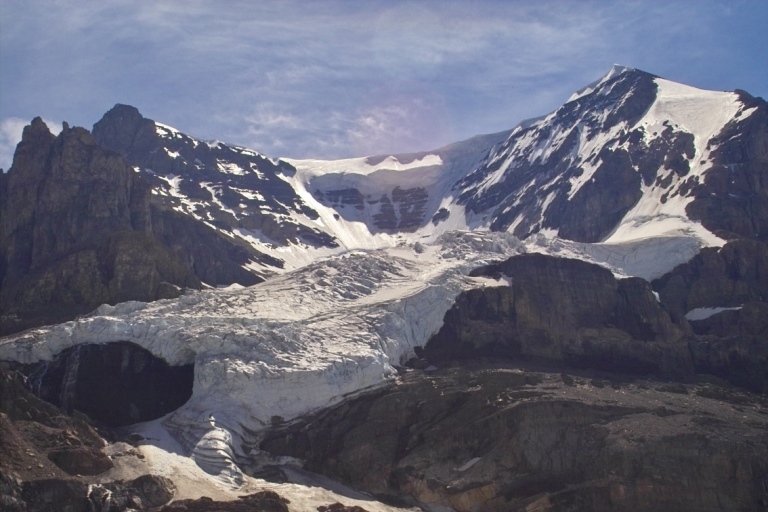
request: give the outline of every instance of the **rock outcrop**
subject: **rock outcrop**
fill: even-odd
[[[153,202],[166,210],[174,210],[184,216],[197,221],[204,220],[228,234],[240,229],[259,232],[278,245],[306,244],[318,247],[337,247],[337,243],[326,233],[297,222],[292,217],[297,214],[313,220],[319,217],[317,212],[303,202],[297,193],[281,176],[296,172],[287,163],[274,161],[253,151],[224,144],[217,141],[200,141],[143,117],[136,107],[117,104],[93,126],[93,135],[100,144],[121,154],[154,188]],[[251,258],[268,267],[283,267],[280,260],[252,251]],[[176,180],[172,187],[169,180]]]
[[[768,246],[758,240],[738,239],[728,243],[721,248],[706,248],[690,261],[677,267],[671,272],[653,282],[654,289],[658,291],[661,302],[678,318],[686,315],[697,337],[690,342],[690,351],[695,372],[715,375],[758,392],[768,392]]]
[[[653,282],[653,287],[659,294],[660,300],[673,314],[681,316],[697,308],[739,307],[752,302],[763,302],[768,299],[768,246],[757,240],[740,239],[727,243],[721,248],[705,248],[694,258]]]
[[[100,146],[86,129],[65,125],[58,136],[54,137],[40,118],[36,118],[25,130],[9,172],[2,176],[0,212],[0,335],[43,324],[61,322],[91,311],[103,303],[113,304],[130,300],[150,301],[179,296],[185,288],[201,288],[201,279],[211,285],[238,282],[247,286],[261,279],[243,267],[260,254],[247,244],[230,241],[206,225],[151,204],[151,187],[116,153]]]
[[[713,164],[703,183],[693,189],[694,199],[685,210],[692,219],[700,220],[705,227],[726,239],[745,238],[768,241],[768,154],[768,103],[762,98],[756,98],[743,91],[737,91],[743,106],[742,111],[753,110],[749,116],[732,120],[719,135],[711,140],[710,144],[718,147],[713,153]]]
[[[563,374],[497,363],[465,364],[429,372],[409,371],[391,388],[349,400],[292,426],[276,429],[260,446],[274,454],[295,456],[305,461],[306,469],[324,474],[371,493],[383,501],[396,499],[400,504],[442,506],[461,512],[557,510],[640,511],[763,510],[768,504],[768,403],[764,397],[710,385],[675,385],[643,380],[634,381],[615,375]]]
[[[648,282],[638,278],[618,280],[607,269],[581,261],[536,254],[523,254],[502,262],[477,269],[471,274],[507,279],[510,285],[470,290],[461,294],[446,315],[443,326],[419,354],[431,361],[436,361],[483,356],[542,358],[577,367],[586,367],[637,374],[662,374],[671,375],[690,374],[691,370],[685,337],[690,330],[684,320],[676,322],[655,298]]]
[[[0,304],[3,310],[1,332],[6,333],[42,323],[62,321],[87,312],[106,302],[114,303],[131,299],[146,301],[178,296],[184,287],[200,287],[200,282],[188,266],[152,236],[148,187],[123,160],[119,155],[101,148],[85,129],[65,126],[58,137],[54,137],[40,118],[36,118],[25,130],[6,180],[6,199],[2,205],[2,223],[0,227],[0,257],[2,261]]]
[[[97,510],[119,511],[161,506],[172,499],[174,488],[173,483],[165,477],[146,475],[126,481],[99,482],[100,475],[113,467],[113,461],[102,451],[106,443],[99,433],[85,421],[81,414],[67,415],[54,406],[39,399],[29,392],[20,373],[0,368],[0,482],[0,509],[15,512],[47,511],[90,512]]]
[[[264,491],[241,497],[237,500],[228,502],[216,502],[209,498],[205,497],[194,500],[184,500],[176,501],[159,509],[159,512],[249,512],[253,511],[264,512],[289,512],[287,504],[291,502],[272,491]]]

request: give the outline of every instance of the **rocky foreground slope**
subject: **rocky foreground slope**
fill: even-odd
[[[394,385],[338,405],[289,427],[273,431],[260,446],[273,453],[303,459],[305,466],[396,503],[437,505],[459,511],[644,511],[763,510],[768,504],[766,472],[768,468],[768,399],[717,384],[677,384],[602,373],[562,373],[537,364],[502,363],[485,360],[451,365],[432,371],[406,370]]]

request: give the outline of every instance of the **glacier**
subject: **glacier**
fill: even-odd
[[[536,234],[523,242],[508,233],[456,231],[444,234],[434,243],[408,244],[329,257],[247,288],[209,289],[154,303],[130,302],[102,306],[91,314],[67,323],[30,330],[0,340],[0,359],[28,364],[48,360],[69,347],[87,343],[134,342],[174,365],[195,363],[192,397],[186,404],[164,418],[136,430],[163,428],[204,466],[235,486],[242,478],[239,467],[256,463],[259,432],[276,421],[288,421],[396,379],[398,370],[442,325],[443,317],[461,290],[490,286],[508,286],[508,281],[467,276],[473,268],[520,253],[537,252],[586,260],[606,266],[618,276],[636,275],[638,269],[660,276],[697,249],[688,238],[661,238],[627,248],[571,242]],[[209,416],[215,416],[215,428],[210,426]]]

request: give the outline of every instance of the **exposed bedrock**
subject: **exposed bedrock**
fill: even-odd
[[[144,475],[129,481],[119,480],[104,483],[102,473],[114,466],[111,458],[102,451],[105,442],[93,428],[83,420],[82,415],[66,415],[56,407],[39,399],[26,389],[24,379],[20,373],[0,368],[0,467],[0,510],[11,512],[46,511],[92,512],[96,510],[122,511],[127,509],[140,510],[165,504],[173,497],[175,486],[167,478],[151,475]]]
[[[28,508],[18,509],[22,511],[59,512],[91,512],[97,510],[110,511],[143,510],[164,505],[172,499],[175,488],[172,482],[167,478],[153,475],[145,475],[130,481],[117,481],[104,484],[89,484],[78,480],[46,479],[24,482],[22,486],[21,495]]]
[[[200,287],[200,283],[186,264],[151,235],[149,186],[140,180],[119,155],[100,147],[86,129],[65,127],[55,138],[40,119],[36,118],[25,130],[10,170],[3,178],[4,198],[0,205],[0,307],[3,311],[0,323],[0,335],[49,322],[60,322],[90,311],[104,302],[114,303],[130,299],[146,301],[178,296],[183,287]]]
[[[114,304],[129,300],[149,301],[180,296],[184,288],[201,288],[201,279],[210,285],[238,283],[250,285],[262,280],[243,267],[259,259],[278,266],[281,262],[259,253],[245,243],[231,241],[203,223],[151,204],[151,186],[138,175],[119,154],[102,147],[86,129],[64,125],[59,136],[53,136],[40,118],[36,118],[24,131],[10,171],[0,178],[0,336],[47,323],[59,323],[91,311],[104,303]]]
[[[39,363],[29,378],[29,385],[38,396],[70,413],[75,410],[85,413],[92,419],[110,426],[121,426],[156,419],[178,408],[188,400],[192,393],[194,365],[171,366],[137,345],[126,341],[106,344],[84,344],[65,350],[49,362]]]
[[[364,194],[356,188],[350,188],[335,190],[326,190],[316,189],[314,193],[315,198],[322,203],[335,209],[341,217],[354,221],[362,215],[369,215],[373,223],[369,230],[387,232],[414,232],[427,222],[427,208],[429,200],[429,193],[424,187],[403,188],[396,186],[390,190],[384,188],[376,193]],[[324,181],[322,177],[314,181],[315,185],[322,186]],[[441,218],[447,218],[447,210],[443,209],[445,212]]]
[[[713,165],[707,172],[705,181],[694,189],[695,199],[686,207],[686,213],[693,219],[700,220],[706,228],[727,239],[739,237],[768,241],[768,103],[761,98],[756,98],[743,91],[736,91],[744,105],[743,110],[755,109],[749,116],[731,121],[718,136],[712,139],[709,144],[718,146],[714,152]]]
[[[669,273],[653,282],[653,287],[658,293],[663,304],[675,315],[684,315],[695,308],[738,307],[751,302],[764,302],[768,297],[768,246],[758,241],[742,239],[729,242],[721,248],[706,248],[688,262],[678,266]]]
[[[260,447],[274,454],[295,456],[305,461],[305,468],[332,477],[385,500],[411,497],[420,503],[446,506],[458,511],[642,511],[761,510],[768,505],[768,403],[763,396],[706,385],[673,385],[649,381],[599,380],[583,374],[567,375],[522,369],[498,363],[465,363],[431,372],[407,371],[395,386],[347,401],[292,426],[269,433]]]
[[[488,356],[515,357],[525,356],[548,359],[579,367],[587,367],[634,374],[648,374],[683,375],[692,373],[686,338],[691,330],[683,319],[675,321],[655,298],[648,282],[638,278],[618,280],[605,268],[577,260],[534,254],[524,254],[496,264],[476,269],[472,274],[508,279],[509,285],[470,290],[460,294],[452,308],[446,314],[443,327],[427,344],[420,354],[432,361]]]
[[[695,370],[699,373],[713,374],[758,392],[768,392],[768,246],[759,241],[742,239],[729,242],[721,248],[706,248],[690,261],[677,267],[671,272],[653,282],[654,289],[658,291],[660,300],[675,317],[680,317],[699,309],[710,310],[713,314],[700,319],[690,315],[690,324],[697,336],[690,342],[690,350]]]
[[[276,512],[289,512],[287,504],[291,502],[272,491],[261,491],[261,492],[245,496],[240,496],[237,500],[225,502],[216,502],[206,497],[193,500],[179,500],[163,507],[157,512]],[[344,512],[351,509],[342,508],[329,510]],[[351,512],[358,512],[356,509]]]

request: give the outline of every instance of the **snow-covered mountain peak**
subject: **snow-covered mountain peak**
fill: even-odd
[[[567,103],[573,101],[589,94],[599,87],[599,86],[621,74],[626,72],[637,71],[636,69],[624,66],[615,63],[610,70],[604,76],[597,80],[578,90],[571,95],[566,102]]]
[[[221,143],[205,143],[162,123],[144,120],[151,124],[150,136],[121,136],[121,125],[114,120],[97,123],[99,139],[132,158],[131,163],[153,183],[155,200],[220,231],[222,235],[250,245],[264,256],[252,259],[245,268],[261,276],[299,267],[322,257],[350,250],[389,247],[421,240],[436,240],[441,234],[455,229],[508,231],[523,239],[542,230],[578,242],[620,242],[653,236],[686,234],[704,245],[723,243],[686,213],[713,162],[718,145],[712,143],[729,123],[746,120],[751,114],[735,93],[704,91],[665,80],[633,68],[616,65],[601,78],[574,94],[564,105],[548,115],[522,122],[511,131],[480,136],[432,151],[331,160],[270,159],[258,152]]]

